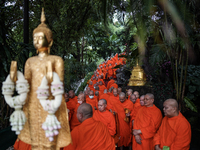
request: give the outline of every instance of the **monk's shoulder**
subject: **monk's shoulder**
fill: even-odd
[[[184,126],[186,128],[190,128],[191,125],[190,124],[186,118],[181,114],[183,113],[178,112],[180,113],[177,120],[176,121],[179,127],[183,127]]]

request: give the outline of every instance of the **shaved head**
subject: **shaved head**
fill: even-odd
[[[167,99],[163,104],[163,109],[164,115],[170,118],[176,116],[178,116],[179,112],[178,107],[178,102],[174,99]]]
[[[118,95],[116,87],[114,90],[113,88],[113,95],[116,97]]]
[[[107,104],[107,101],[104,99],[102,99],[98,100],[103,102],[103,104]]]
[[[82,122],[87,119],[92,117],[93,115],[93,110],[91,105],[86,103],[81,104],[78,108],[77,113],[77,117],[80,123],[81,122]]]
[[[121,92],[119,95],[119,99],[121,103],[125,102],[126,98],[126,96],[124,92]]]
[[[105,88],[104,93],[107,93],[107,89],[106,90]]]
[[[137,98],[136,97],[133,93],[130,97],[130,101],[134,103],[135,104]]]
[[[122,88],[119,87],[117,90],[118,92],[118,94],[122,92]]]
[[[145,94],[150,97],[148,98],[154,99],[154,95],[150,93]]]
[[[139,92],[138,91],[134,91],[134,93],[132,94],[136,95],[136,98],[139,98]]]
[[[75,94],[73,90],[71,90],[67,93],[69,94],[69,98],[74,98],[75,96]]]

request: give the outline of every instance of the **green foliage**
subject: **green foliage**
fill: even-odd
[[[184,97],[184,101],[186,105],[186,107],[190,109],[195,112],[198,112],[197,108],[193,102],[187,97]]]
[[[94,73],[95,72],[90,72],[85,76],[84,80],[85,81],[81,83],[81,85],[78,90],[77,93],[75,93],[77,96],[80,91],[84,91],[85,86],[86,88],[87,83],[91,78]]]

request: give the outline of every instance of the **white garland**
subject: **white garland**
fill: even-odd
[[[49,89],[48,82],[45,76],[43,78],[41,84],[38,88],[37,93],[37,97],[40,101],[41,105],[42,105],[43,109],[49,113],[45,121],[42,125],[42,127],[45,131],[45,135],[49,138],[49,141],[53,141],[55,139],[52,137],[58,135],[58,129],[62,128],[61,127],[60,123],[57,119],[55,115],[56,110],[57,111],[61,104],[62,100],[62,94],[64,93],[64,89],[63,84],[60,80],[59,75],[58,77],[57,73],[53,72],[53,81],[51,84],[51,92],[55,99],[51,100],[47,100],[47,99],[49,96]]]
[[[17,96],[12,97],[12,96],[14,93],[15,85],[13,81],[11,80],[10,75],[7,76],[6,81],[3,82],[2,91],[2,95],[3,93],[6,102],[10,107],[15,109],[15,111],[11,114],[10,118],[9,122],[10,121],[12,127],[11,130],[16,132],[17,135],[21,133],[20,132],[23,128],[24,125],[26,121],[26,118],[24,112],[22,111],[22,107],[25,103],[26,98],[29,91],[29,85],[27,81],[24,77],[22,73],[19,71],[17,71],[17,76],[18,80],[16,82],[16,90],[19,95]]]

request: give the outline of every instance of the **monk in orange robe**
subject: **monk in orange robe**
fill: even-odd
[[[127,93],[128,97],[129,101],[130,100],[130,96],[133,94],[133,90],[132,89],[128,89]]]
[[[92,116],[93,116],[92,106],[86,103],[84,103],[80,105],[77,112],[77,116],[78,120],[82,123],[79,126],[75,127],[71,134],[73,144],[71,144],[63,149],[66,150],[90,150],[94,149],[99,150],[115,150],[115,147],[114,138],[112,138],[107,128],[102,122],[94,120]]]
[[[122,88],[120,87],[118,87],[117,92],[119,95],[122,91]]]
[[[117,102],[119,102],[119,96],[117,92],[117,89],[113,89],[113,93],[114,94],[110,95],[108,102],[107,100],[107,107],[109,111],[111,109],[112,111],[113,107],[113,104]]]
[[[135,119],[134,121],[133,130],[133,134],[132,149],[135,150],[152,150],[153,148],[153,138],[157,131],[161,123],[162,119],[162,115],[160,110],[153,104],[154,100],[154,95],[150,93],[148,93],[145,95],[145,99],[144,103],[145,107],[142,107],[137,114]]]
[[[104,100],[108,101],[110,96],[107,91],[107,89],[105,89],[103,94],[98,98],[101,99],[106,99]],[[107,107],[106,106],[106,108],[107,108]]]
[[[71,90],[68,92],[69,96],[69,100],[72,101],[76,102],[77,104],[77,96],[75,96],[75,94],[73,90]]]
[[[111,77],[110,76],[110,80],[107,85],[107,89],[110,89],[111,84],[112,84],[116,81]]]
[[[78,108],[80,105],[81,104],[86,102],[85,97],[86,96],[82,93],[78,95],[76,107],[75,107],[73,115],[70,121],[70,130],[72,131],[76,126],[80,125],[80,122],[78,120],[76,115],[77,113]]]
[[[140,96],[138,91],[134,91],[133,93],[136,97],[137,98],[135,104],[138,104],[139,106],[140,102],[139,96],[140,98]]]
[[[69,100],[69,96],[68,93],[65,93],[64,97],[65,95],[65,101],[67,105],[68,113],[69,117],[69,121],[70,121],[72,116],[74,112],[74,110],[76,106],[76,105],[75,101],[71,100]]]
[[[117,82],[116,80],[114,83],[109,86],[117,89],[118,89],[118,85],[116,84]]]
[[[106,88],[107,89],[105,86],[106,85],[103,85],[102,81],[99,81],[99,90],[102,94]]]
[[[90,80],[88,87],[91,89],[89,90],[95,91],[93,84],[92,80],[91,82]]]
[[[98,110],[95,111],[93,115],[93,118],[98,121],[100,121],[106,125],[111,136],[114,136],[116,133],[116,124],[115,119],[112,113],[106,109],[107,105],[107,101],[105,99],[101,99],[100,101],[99,99],[98,106]]]
[[[118,143],[118,148],[119,146],[122,150],[124,145],[125,147],[129,146],[129,145],[131,141],[131,135],[129,126],[129,122],[128,124],[124,119],[126,118],[126,113],[125,115],[124,109],[120,101],[120,99],[122,100],[126,99],[125,95],[126,94],[122,92],[121,94],[120,92],[119,99],[117,100],[112,103],[113,107],[112,111],[117,112],[119,121],[119,125],[120,131],[119,130],[120,138],[120,139]],[[113,92],[116,90],[117,92],[117,89],[114,89]]]
[[[163,105],[163,109],[165,117],[163,118],[162,123],[158,131],[154,137],[154,144],[155,150],[161,150],[165,147],[167,147],[171,150],[188,150],[190,149],[191,135],[191,128],[190,124],[184,116],[179,112],[178,108],[178,104],[176,100],[174,99],[169,99],[165,101]]]
[[[92,91],[89,92],[89,96],[90,97],[86,98],[86,103],[90,104],[94,109],[96,109],[98,105],[98,101],[96,95],[94,98],[94,92]]]
[[[112,66],[113,65],[109,64],[108,69],[108,76],[106,77],[111,78],[109,77],[113,76],[114,72],[113,71]]]

